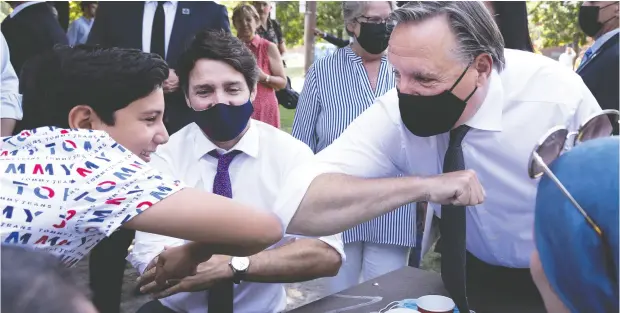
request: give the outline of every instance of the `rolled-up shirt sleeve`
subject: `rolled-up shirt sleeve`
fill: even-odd
[[[135,236],[135,240],[133,248],[127,259],[137,271],[141,274],[143,273],[150,262],[163,251],[165,247],[171,247],[183,245],[186,240],[160,235],[137,231]]]
[[[9,118],[17,120],[21,120],[23,117],[22,102],[22,97],[19,93],[19,83],[18,78],[14,69],[10,62],[10,54],[8,46],[4,36],[0,33],[0,104],[0,118]]]

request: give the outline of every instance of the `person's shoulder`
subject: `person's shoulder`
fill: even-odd
[[[202,13],[205,13],[220,12],[222,8],[226,10],[226,7],[213,1],[179,1],[178,6],[192,6],[197,9],[200,10],[205,11]]]
[[[553,103],[573,103],[575,99],[580,99],[582,95],[582,89],[585,85],[581,77],[573,70],[563,65],[559,62],[546,56],[529,52],[506,49],[505,54],[506,65],[500,75],[504,89],[504,94],[512,101],[544,102]]]
[[[183,159],[183,157],[186,153],[187,147],[194,144],[194,139],[196,134],[201,134],[202,132],[196,124],[192,122],[170,136],[168,142],[158,147],[155,154],[167,160]]]
[[[46,155],[47,153],[58,154],[82,154],[86,153],[98,144],[114,146],[116,143],[107,133],[100,131],[81,129],[67,129],[52,127],[41,127],[30,130],[23,130],[19,134],[8,137],[3,137],[0,146],[3,155],[11,155],[15,156],[22,155]]]
[[[307,145],[290,134],[269,124],[256,120],[252,120],[252,126],[258,129],[261,147],[265,148],[269,151],[285,158],[291,157],[300,153],[313,153]],[[263,144],[267,144],[264,147]]]
[[[314,61],[312,65],[317,71],[321,71],[325,70],[330,71],[334,71],[333,66],[345,63],[348,60],[346,55],[348,47],[336,49],[336,51],[330,54],[325,55],[325,56]]]

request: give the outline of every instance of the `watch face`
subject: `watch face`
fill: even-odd
[[[231,260],[231,264],[233,268],[237,271],[246,271],[248,268],[250,263],[249,258],[245,257],[233,257]]]

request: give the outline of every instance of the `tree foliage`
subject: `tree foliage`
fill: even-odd
[[[299,11],[300,1],[279,1],[271,3],[275,4],[276,18],[281,25],[285,41],[288,46],[297,46],[303,44],[304,34],[304,14]],[[317,1],[317,28],[340,37],[342,37],[344,28],[341,5],[341,1]],[[235,6],[248,1],[220,1],[221,4],[226,6],[230,17]]]
[[[280,22],[285,42],[289,46],[296,46],[303,43],[304,31],[304,14],[299,12],[299,1],[281,1],[276,3],[276,19]]]
[[[82,12],[80,4],[81,4],[81,1],[69,1],[69,23],[70,23],[82,16]]]
[[[572,43],[577,53],[579,53],[579,47],[586,43],[586,37],[579,27],[578,22],[578,14],[580,2],[550,1],[533,2],[528,1],[528,12],[530,21],[533,25],[532,30],[533,30],[532,39],[535,40],[539,37],[543,48],[562,46]]]

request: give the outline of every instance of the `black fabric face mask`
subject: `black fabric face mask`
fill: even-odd
[[[388,43],[391,31],[388,28],[387,23],[370,23],[360,22],[360,35],[356,39],[360,46],[369,53],[374,54],[379,54],[386,50],[388,46]]]
[[[398,89],[399,107],[402,121],[409,131],[413,134],[420,137],[427,137],[445,133],[451,130],[462,114],[466,106],[468,101],[476,91],[476,86],[466,99],[462,100],[455,96],[452,92],[464,76],[469,68],[469,64],[465,70],[450,89],[436,95],[428,96],[413,95],[402,93]]]
[[[606,23],[616,17],[611,18],[602,23],[598,22],[599,14],[601,10],[609,6],[618,3],[611,3],[603,7],[593,6],[584,6],[582,5],[579,9],[579,13],[578,17],[579,25],[582,30],[587,36],[591,37],[595,37]]]

